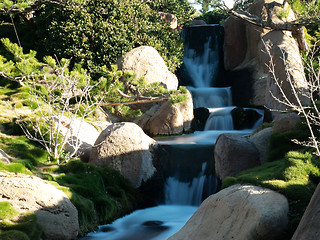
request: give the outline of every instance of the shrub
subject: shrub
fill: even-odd
[[[162,10],[171,10],[179,16],[179,19],[186,20],[191,13],[191,8],[184,0],[158,1],[153,1],[137,0],[128,1],[126,0],[97,0],[95,1],[88,1],[81,5],[73,3],[68,8],[64,7],[59,8],[53,5],[49,5],[45,7],[39,17],[37,18],[38,36],[43,39],[41,49],[46,49],[46,54],[51,55],[56,54],[60,57],[72,57],[75,62],[80,62],[87,68],[93,71],[99,66],[105,65],[109,68],[122,55],[134,48],[143,45],[148,45],[156,48],[165,60],[170,70],[173,71],[180,64],[183,53],[183,48],[181,39],[178,31],[171,29],[168,24],[161,20],[157,11]]]

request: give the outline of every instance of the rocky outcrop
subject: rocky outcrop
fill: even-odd
[[[169,238],[169,240],[193,240],[197,239],[206,240],[243,239],[247,240],[268,239],[280,239],[281,232],[285,230],[288,220],[287,216],[289,208],[287,199],[282,195],[271,190],[259,187],[247,185],[234,185],[219,192],[207,198],[180,231]]]
[[[320,198],[320,185],[319,183],[315,191],[305,212],[300,222],[298,227],[291,240],[310,240],[319,239],[320,233],[320,204],[319,206]]]
[[[75,156],[80,157],[82,161],[88,162],[90,154],[91,149],[95,142],[99,134],[98,130],[93,126],[87,122],[76,119],[70,119],[66,117],[55,117],[54,120],[56,122],[56,126],[64,137],[66,137],[67,141],[65,145],[65,150],[73,155],[75,152]]]
[[[301,120],[300,116],[295,113],[287,113],[285,114],[281,114],[277,116],[276,117],[273,121],[273,132],[283,132],[292,130],[296,128],[296,126]]]
[[[141,46],[132,50],[126,54],[117,61],[118,67],[120,70],[127,71],[132,71],[136,73],[136,77],[139,78],[144,77],[146,82],[149,84],[157,82],[163,85],[170,90],[176,90],[178,86],[178,80],[176,76],[168,70],[164,60],[157,51],[157,50],[152,47],[148,46]]]
[[[133,123],[125,122],[121,123],[116,123],[112,124],[102,131],[95,143],[90,155],[90,162],[97,166],[107,166],[120,172],[125,178],[129,179],[134,187],[139,187],[143,181],[147,181],[154,174],[155,170],[152,160],[153,160],[153,152],[156,147],[156,142],[145,134],[140,127]]]
[[[178,27],[178,23],[177,18],[174,14],[169,13],[159,12],[159,14],[161,18],[161,20],[162,20],[168,23],[170,27],[170,28],[175,29]]]
[[[261,165],[265,163],[267,160],[269,144],[270,139],[272,134],[273,128],[271,127],[267,128],[266,128],[256,133],[255,133],[249,137],[249,141],[255,146],[259,153],[259,157]]]
[[[160,106],[156,105],[149,109],[148,111],[135,121],[145,132],[152,136],[163,135],[181,134],[183,132],[188,132],[191,128],[191,123],[193,119],[193,107],[192,96],[188,90],[188,96],[186,101],[181,103],[173,104],[169,102],[165,102]]]
[[[247,139],[236,134],[229,133],[225,133],[220,135],[217,139],[214,152],[215,166],[216,176],[222,180],[228,176],[234,176],[244,170],[260,165],[259,157],[259,153],[256,147]]]
[[[0,201],[6,201],[10,202],[11,206],[19,212],[33,212],[36,214],[38,222],[49,239],[57,240],[74,239],[77,237],[79,228],[78,219],[78,214],[77,210],[64,193],[48,183],[37,177],[21,174],[0,172]]]
[[[274,98],[284,99],[274,79],[279,79],[281,87],[287,95],[288,100],[295,102],[290,85],[287,80],[290,77],[296,90],[306,91],[307,87],[303,67],[298,45],[291,32],[285,31],[265,29],[235,18],[231,17],[225,22],[224,57],[224,64],[226,69],[232,71],[244,69],[254,69],[253,95],[250,102],[254,105],[265,106],[270,109],[285,109],[285,106]],[[251,4],[247,11],[256,16],[265,20],[268,19],[275,23],[280,23],[286,21],[293,21],[295,18],[294,14],[289,5],[282,0],[271,1],[269,0],[259,0]],[[274,62],[274,71],[275,75],[270,74],[269,70],[266,66],[270,61],[270,55]],[[288,10],[288,15],[283,19],[279,19],[280,13],[284,9]],[[303,102],[308,103],[307,99],[303,98]],[[278,114],[273,111],[273,115]],[[271,55],[267,54],[268,50]]]

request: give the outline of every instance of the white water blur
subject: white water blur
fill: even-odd
[[[183,59],[184,64],[190,76],[193,80],[193,83],[196,88],[207,87],[212,85],[212,79],[214,79],[215,75],[218,71],[219,62],[217,60],[219,55],[218,50],[212,50],[210,47],[211,41],[212,41],[210,36],[208,40],[204,45],[203,55],[197,55],[195,49],[188,49],[188,45],[185,51],[185,55]],[[215,42],[217,42],[217,38],[216,40]]]
[[[234,106],[230,106],[232,107],[214,108],[210,108],[209,110],[210,114],[206,122],[204,129],[204,131],[211,130],[232,130],[234,129],[233,122],[233,117],[232,119],[231,111],[235,108],[237,108]]]
[[[198,206],[202,203],[202,198],[203,188],[206,177],[204,173],[207,164],[203,162],[202,167],[202,171],[200,172],[198,177],[193,178],[192,182],[182,182],[178,181],[175,177],[170,177],[166,180],[165,189],[165,204],[189,205]]]
[[[110,225],[105,225],[99,226],[99,229],[95,232],[89,234],[81,240],[152,240],[164,240],[171,236],[179,230],[180,230],[185,223],[192,215],[196,211],[197,207],[193,206],[169,205],[160,205],[160,206],[136,211],[131,214],[117,220]],[[107,232],[103,232],[103,228],[111,226],[114,230]],[[148,225],[144,223],[153,222],[151,221],[160,223],[157,225]]]
[[[230,106],[232,105],[232,100],[231,89],[230,87],[220,88],[207,87],[199,88],[187,87],[188,89],[191,93],[193,97],[193,102],[194,108],[204,107],[207,108],[212,108]]]

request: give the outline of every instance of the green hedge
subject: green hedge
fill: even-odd
[[[170,70],[174,71],[181,61],[183,53],[183,48],[181,39],[178,30],[172,30],[167,23],[161,20],[158,11],[170,11],[178,15],[180,21],[187,21],[192,13],[191,8],[185,0],[152,1],[138,0],[96,0],[94,1],[88,1],[82,5],[76,4],[72,4],[68,7],[58,7],[54,5],[47,5],[36,19],[38,39],[41,39],[41,50],[45,49],[44,54],[52,55],[57,54],[59,58],[64,57],[72,57],[75,62],[80,62],[86,67],[92,70],[97,66],[101,66],[105,65],[108,67],[115,63],[118,58],[134,48],[143,45],[147,45],[155,47],[165,60]]]

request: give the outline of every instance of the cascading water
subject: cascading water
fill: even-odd
[[[247,136],[253,129],[238,131],[233,130],[231,111],[235,108],[232,104],[231,87],[218,88],[212,87],[219,76],[219,62],[221,46],[217,37],[221,32],[221,27],[214,25],[188,27],[184,32],[185,46],[185,55],[181,72],[184,74],[185,83],[192,94],[195,108],[204,107],[209,109],[210,115],[205,126],[205,130],[186,135],[155,139],[161,144],[167,155],[165,171],[166,180],[164,188],[164,202],[159,206],[136,211],[129,215],[117,220],[110,225],[100,226],[98,231],[90,234],[82,239],[135,240],[162,240],[166,239],[178,231],[193,214],[204,198],[217,191],[217,181],[214,171],[213,149],[217,138],[221,133],[233,132]]]

